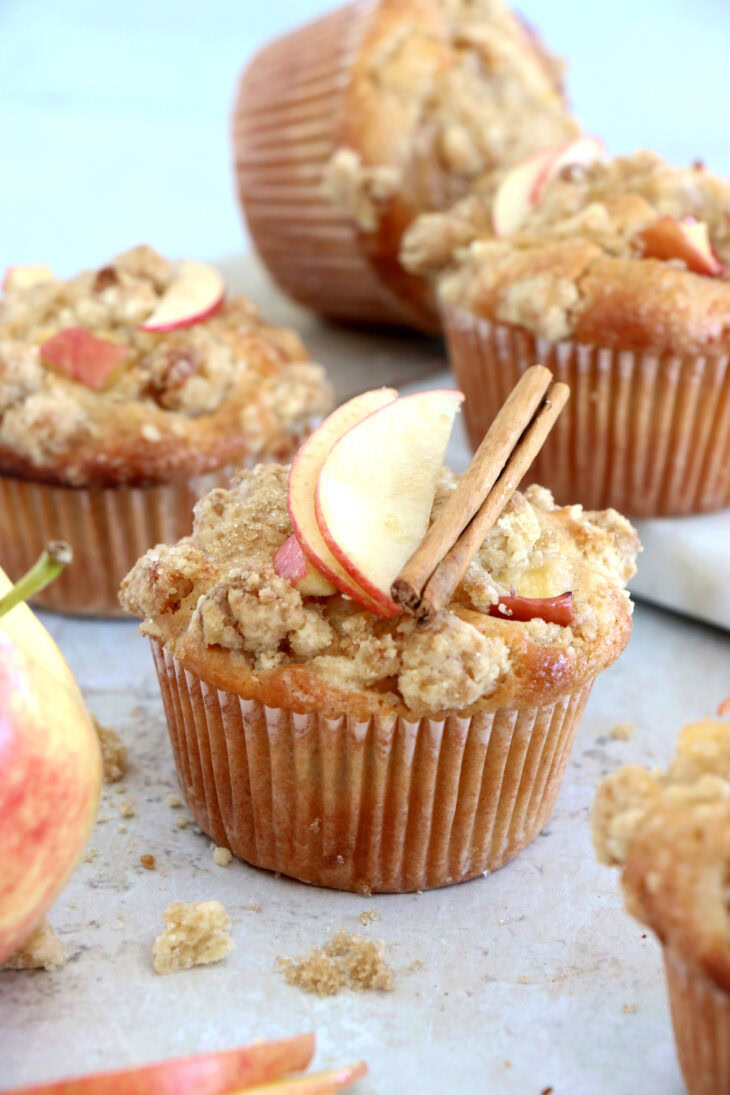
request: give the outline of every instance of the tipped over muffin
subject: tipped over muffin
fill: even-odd
[[[311,364],[297,335],[267,326],[252,303],[239,296],[227,298],[219,272],[201,263],[172,264],[149,247],[134,248],[105,266],[65,281],[40,268],[13,267],[8,271],[0,304],[0,563],[16,578],[32,564],[47,540],[63,538],[73,546],[76,563],[37,599],[37,603],[74,612],[117,613],[116,593],[120,580],[141,552],[164,536],[177,538],[189,532],[191,504],[209,488],[224,483],[238,465],[291,455],[317,415],[327,409],[330,396],[320,368]]]
[[[618,657],[631,632],[631,603],[623,586],[633,572],[637,541],[632,527],[615,512],[585,513],[579,506],[559,509],[540,487],[515,495],[477,553],[449,606],[426,628],[388,599],[389,584],[413,548],[400,542],[406,517],[381,521],[366,488],[359,497],[361,527],[376,526],[371,543],[356,560],[358,542],[346,547],[349,521],[337,526],[328,510],[327,459],[337,463],[341,451],[333,444],[318,474],[316,513],[333,555],[327,556],[307,520],[308,499],[292,495],[297,477],[285,466],[262,466],[243,474],[229,490],[216,489],[197,504],[192,537],[150,550],[122,583],[121,600],[151,639],[181,786],[201,829],[250,863],[313,883],[349,890],[404,891],[440,886],[481,875],[504,864],[537,835],[553,809],[578,722],[595,677]],[[456,477],[436,466],[422,531],[455,489]],[[544,601],[571,592],[571,622],[565,627],[541,617]],[[388,494],[387,453],[373,454],[375,482]],[[327,419],[294,460],[295,469],[327,434]],[[510,608],[509,590],[533,611],[526,621]],[[427,439],[406,475],[427,463]],[[385,407],[352,425],[351,434],[373,420]],[[394,558],[389,573],[382,573],[382,557]],[[344,467],[346,486],[359,475]]]

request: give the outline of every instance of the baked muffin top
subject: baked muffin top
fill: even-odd
[[[515,163],[532,151],[573,137],[580,129],[566,109],[562,91],[562,65],[545,50],[532,31],[499,0],[382,0],[366,19],[366,30],[354,66],[343,111],[341,146],[330,162],[326,178],[329,194],[365,233],[399,234],[414,215],[426,210],[447,208],[462,196],[479,177],[501,165]]]
[[[631,603],[623,585],[633,573],[638,541],[630,524],[613,510],[588,514],[579,506],[556,508],[549,493],[537,486],[515,496],[484,541],[448,608],[425,630],[409,616],[383,619],[338,593],[325,597],[304,596],[273,568],[273,554],[292,533],[287,504],[287,466],[263,465],[243,474],[230,490],[215,489],[196,505],[193,534],[175,545],[158,545],[141,559],[123,582],[120,599],[123,606],[143,619],[142,628],[204,679],[238,694],[303,711],[343,712],[365,718],[377,711],[415,717],[545,703],[575,689],[617,658],[631,631]],[[488,615],[502,593],[513,588],[526,597],[546,597],[572,591],[575,616],[571,627],[535,619],[525,623]],[[437,488],[432,519],[454,489],[458,478],[445,470]]]
[[[730,874],[730,722],[708,719],[685,726],[679,735],[674,758],[667,771],[650,772],[636,765],[627,765],[604,779],[599,787],[593,811],[593,835],[597,856],[602,863],[623,867],[622,884],[628,911],[655,931],[661,941],[677,950],[684,960],[703,969],[724,990],[730,993],[730,912],[728,908],[728,878]]]
[[[49,276],[26,285],[10,271],[0,303],[0,472],[62,484],[79,485],[153,482],[203,473],[227,463],[290,455],[313,417],[327,410],[331,399],[321,368],[311,363],[297,334],[267,326],[255,305],[241,296],[221,297],[202,314],[174,319],[154,330],[143,330],[179,282],[180,269],[144,245],[121,254],[106,266],[65,281]],[[215,286],[216,271],[201,267]]]
[[[440,274],[441,301],[498,322],[519,326],[553,342],[568,338],[617,348],[695,353],[716,348],[726,352],[730,343],[730,181],[714,176],[700,165],[684,169],[670,167],[653,153],[643,151],[604,162],[564,167],[544,186],[536,203],[526,204],[521,224],[513,234],[497,237],[494,219],[495,193],[504,174],[478,197],[473,195],[447,213],[419,218],[404,241],[403,260],[411,270]]]

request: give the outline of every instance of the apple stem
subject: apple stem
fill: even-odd
[[[72,559],[72,549],[65,541],[53,541],[48,543],[45,549],[37,561],[31,568],[4,596],[0,597],[0,617],[7,613],[17,605],[32,597],[55,579]]]

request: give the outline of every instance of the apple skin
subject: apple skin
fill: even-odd
[[[73,327],[62,330],[41,344],[40,353],[43,361],[64,373],[71,379],[85,385],[93,390],[99,390],[107,385],[118,368],[129,355],[129,349],[114,342],[98,338],[83,328]]]
[[[299,449],[291,465],[288,487],[288,505],[290,519],[295,536],[313,567],[322,574],[343,594],[369,610],[378,612],[378,603],[354,582],[332,553],[324,540],[316,518],[315,497],[318,475],[327,456],[341,436],[379,407],[395,401],[398,393],[393,389],[383,388],[368,392],[354,398],[332,412]]]
[[[281,1079],[274,1083],[244,1089],[250,1095],[318,1095],[335,1095],[339,1091],[350,1086],[358,1080],[366,1076],[368,1070],[364,1061],[359,1063],[315,1074],[296,1076]]]
[[[180,273],[164,293],[156,309],[138,329],[149,332],[163,332],[194,325],[210,318],[220,309],[225,298],[225,286],[222,277],[216,269],[204,263],[187,260],[181,264]]]
[[[687,218],[681,222],[671,216],[663,216],[645,227],[638,235],[643,244],[643,257],[664,260],[676,258],[685,262],[689,270],[698,274],[714,277],[720,276],[726,271],[714,251],[708,237],[706,224]]]
[[[47,1084],[16,1089],[12,1095],[219,1095],[275,1080],[289,1073],[306,1069],[313,1055],[315,1043],[314,1035],[309,1033],[290,1038],[269,1042],[262,1042],[246,1047],[179,1058],[137,1068],[96,1073]]]
[[[273,565],[277,574],[290,580],[291,584],[303,595],[312,596],[331,596],[337,592],[336,587],[310,563],[303,551],[296,537],[293,533],[275,552],[273,558]]]
[[[24,943],[60,892],[80,859],[96,818],[102,780],[101,758],[97,735],[76,682],[52,638],[26,605],[20,604],[0,618],[0,962]],[[0,597],[12,587],[0,568]]]
[[[582,136],[555,148],[547,158],[530,194],[530,201],[532,206],[537,206],[540,202],[548,185],[560,172],[564,167],[575,166],[588,166],[605,155],[605,146],[601,140],[593,136]]]

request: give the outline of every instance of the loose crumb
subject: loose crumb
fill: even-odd
[[[117,827],[117,832],[121,834],[126,834],[128,830],[127,831],[127,826],[123,824],[119,824]]]
[[[192,824],[192,819],[186,815],[180,815],[176,820],[176,828],[183,829]]]
[[[366,926],[380,919],[380,914],[376,912],[374,908],[362,911],[359,915],[359,919],[363,926]]]
[[[135,809],[133,801],[128,798],[124,798],[119,805],[119,813],[122,818],[131,818],[135,816]]]
[[[369,897],[373,894],[370,886],[363,882],[357,882],[355,888],[356,892],[361,896],[365,897]]]
[[[250,911],[258,913],[262,913],[262,906],[257,903],[252,903],[247,906],[247,911]]]
[[[625,1014],[635,1014],[638,1009],[638,1005],[634,1004],[624,1004],[622,1007],[622,1012]]]
[[[98,814],[96,820],[96,824],[104,824],[111,820],[110,815],[106,815]]]
[[[522,985],[528,985],[532,984],[532,979],[528,976],[522,975],[517,977],[516,983]]]
[[[213,851],[213,860],[215,864],[221,867],[227,867],[230,863],[232,859],[232,854],[230,850],[224,847],[218,846],[214,846]]]
[[[367,990],[390,991],[394,988],[393,974],[385,959],[383,942],[369,940],[341,929],[322,948],[312,948],[308,954],[295,958],[281,958],[277,966],[287,982],[309,992],[324,996],[334,995],[344,987],[359,991]]]
[[[156,859],[154,855],[147,853],[140,855],[140,862],[143,867],[148,870],[154,870],[156,866]]]
[[[314,833],[318,833],[320,829],[320,819],[321,818],[317,817],[310,823],[309,827],[310,831]]]
[[[96,718],[92,716],[99,740],[102,757],[104,782],[110,783],[119,781],[126,772],[128,761],[128,748],[121,740],[115,730],[101,725]]]
[[[44,918],[23,945],[7,958],[0,969],[13,970],[42,969],[49,971],[59,969],[65,965],[66,959],[65,951],[61,940],[57,937],[48,921]]]
[[[194,903],[174,902],[163,911],[164,931],[155,941],[152,950],[153,966],[156,973],[165,974],[219,961],[234,949],[235,945],[229,934],[230,920],[223,905],[215,900]]]
[[[611,729],[609,735],[613,740],[630,740],[635,734],[637,729],[634,724],[627,722],[618,722]]]
[[[412,972],[416,972],[422,968],[422,963],[420,959],[415,959],[410,964],[409,968]]]
[[[168,793],[165,798],[167,806],[171,809],[177,809],[182,807],[182,801],[180,797],[176,794],[172,793]]]
[[[92,848],[84,855],[83,860],[85,863],[89,863],[93,862],[98,855],[98,849]]]
[[[549,1087],[546,1087],[542,1090],[541,1095],[550,1095],[554,1092],[554,1088],[551,1086],[547,1086]]]

